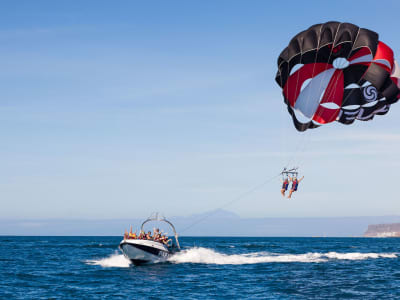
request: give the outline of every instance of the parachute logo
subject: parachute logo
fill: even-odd
[[[376,88],[374,86],[370,85],[363,89],[363,95],[365,100],[369,102],[376,101],[378,96],[378,92]]]
[[[382,115],[387,113],[391,104],[397,102],[400,97],[400,70],[394,59],[393,51],[387,45],[380,41],[377,33],[350,23],[329,22],[322,24],[317,24],[296,35],[278,57],[278,71],[276,77],[276,81],[282,89],[284,100],[297,130],[302,131],[336,121],[345,124],[350,124],[357,120],[367,121],[372,119],[376,115]]]

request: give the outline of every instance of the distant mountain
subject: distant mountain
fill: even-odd
[[[236,214],[229,211],[220,209],[219,210],[188,216],[178,216],[169,218],[173,223],[181,236],[285,236],[289,237],[310,236],[343,237],[362,236],[369,224],[377,224],[400,223],[400,216],[360,217],[303,218],[242,218]],[[143,219],[86,220],[80,219],[73,220],[68,219],[32,219],[28,220],[0,220],[0,235],[75,235],[122,236],[125,229],[132,225],[133,229],[139,229]]]

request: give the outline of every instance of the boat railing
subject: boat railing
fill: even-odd
[[[169,224],[172,229],[173,230],[175,239],[178,249],[180,249],[179,238],[178,240],[178,235],[173,224],[169,221],[162,215],[161,215],[157,212],[155,213],[154,213],[147,219],[142,223],[141,227],[141,231],[144,231],[144,225],[149,222],[154,221],[164,222],[168,224]]]

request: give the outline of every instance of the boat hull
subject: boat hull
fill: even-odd
[[[165,261],[169,258],[172,253],[168,249],[168,248],[161,244],[153,241],[141,240],[125,240],[120,243],[119,247],[123,253],[125,257],[131,261],[135,265],[140,265],[150,263],[156,263]]]

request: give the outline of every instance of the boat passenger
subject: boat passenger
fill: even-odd
[[[127,235],[127,239],[130,239],[132,234],[132,226],[130,226],[130,229],[128,234]]]
[[[152,231],[148,231],[148,233],[146,235],[146,239],[151,240],[152,239],[151,232]]]
[[[168,239],[168,237],[164,235],[162,238],[163,245],[164,244],[168,246],[168,243],[173,241],[170,239]]]
[[[154,240],[158,242],[162,241],[161,240],[161,235],[160,234],[156,234],[155,236],[154,234]]]

